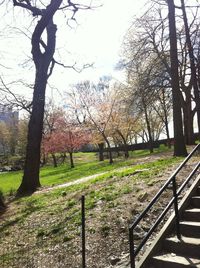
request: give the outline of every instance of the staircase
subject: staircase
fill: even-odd
[[[190,197],[190,200],[187,208],[183,210],[181,217],[180,224],[180,229],[181,237],[179,240],[176,235],[169,235],[163,240],[162,245],[162,249],[152,257],[149,260],[148,264],[141,266],[143,267],[154,268],[167,268],[200,267],[200,187],[198,186],[196,190],[195,195]]]
[[[182,184],[177,187],[177,176],[180,172],[187,164],[187,163],[200,149],[200,143],[183,162],[166,182],[149,204],[133,223],[129,227],[130,263],[130,268],[169,268],[200,267],[200,176],[199,174],[200,162],[198,159],[196,166]],[[173,197],[163,210],[163,211],[150,228],[140,242],[136,247],[134,239],[134,235],[140,222],[144,219],[154,205],[162,196],[162,194],[168,189],[172,189]],[[136,262],[136,257],[149,239],[172,208],[174,208],[174,212],[164,225],[158,235],[139,262]]]

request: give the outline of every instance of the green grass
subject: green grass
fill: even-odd
[[[116,169],[121,167],[130,166],[134,164],[134,160],[140,157],[146,156],[150,154],[148,150],[137,150],[139,151],[130,152],[130,158],[126,160],[123,157],[115,159],[114,164],[110,165],[108,160],[101,162],[98,161],[95,153],[83,153],[79,152],[74,154],[75,168],[71,169],[69,164],[64,164],[55,168],[52,166],[48,166],[41,168],[40,175],[41,186],[52,186],[68,182],[79,179],[79,178],[88,176],[99,173],[112,171]],[[3,194],[7,195],[11,194],[16,191],[20,184],[22,176],[22,172],[12,172],[0,174],[0,188]],[[161,148],[155,149],[155,153],[166,150],[169,150],[162,146]]]
[[[70,193],[75,193],[78,198],[84,193],[87,197],[86,205],[87,209],[96,206],[93,204],[99,200],[112,201],[118,197],[122,195],[130,193],[133,189],[132,188],[132,179],[135,183],[138,180],[144,180],[148,186],[149,182],[156,183],[155,179],[158,174],[171,165],[182,161],[182,158],[172,157],[170,158],[157,160],[151,163],[139,164],[128,168],[122,171],[111,171],[105,174],[99,176],[84,183],[73,185],[66,188],[55,189],[46,193],[39,194],[28,197],[21,198],[18,202],[25,205],[24,212],[33,211],[47,207],[52,202],[65,199]],[[121,188],[118,189],[113,183],[113,179],[116,181],[121,179],[127,176],[132,176],[131,185],[126,184]],[[65,208],[70,209],[74,207],[77,203],[76,199],[73,198],[65,203]],[[94,190],[93,187],[98,184],[98,190]],[[56,210],[58,209],[56,206]],[[62,194],[65,193],[65,195]]]

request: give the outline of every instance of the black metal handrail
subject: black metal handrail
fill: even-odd
[[[187,184],[189,183],[191,179],[198,169],[200,165],[200,161],[186,179],[177,191],[176,178],[176,176],[182,169],[189,160],[200,147],[199,143],[186,158],[165,183],[159,191],[148,205],[138,217],[129,227],[129,238],[130,256],[131,268],[135,268],[135,258],[138,254],[156,228],[160,223],[163,219],[164,217],[172,206],[174,203],[174,207],[176,222],[176,233],[178,238],[180,238],[179,216],[178,207],[178,198]],[[170,184],[172,184],[173,196],[173,197],[163,211],[154,224],[149,230],[143,238],[139,245],[135,248],[134,243],[134,230],[141,220],[145,217],[148,212],[160,197],[164,191],[168,188]]]
[[[85,224],[85,197],[84,194],[81,198],[81,223],[82,229],[81,227],[82,233],[81,231],[82,243],[82,268],[86,268],[86,241]]]

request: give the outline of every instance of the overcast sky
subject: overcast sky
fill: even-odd
[[[54,73],[50,79],[50,84],[56,87],[61,91],[66,90],[69,84],[77,82],[84,79],[96,79],[103,75],[119,75],[113,72],[114,67],[118,61],[121,46],[124,34],[130,26],[134,16],[140,12],[144,7],[145,0],[97,0],[104,6],[91,11],[78,12],[77,15],[78,26],[73,26],[70,30],[65,21],[60,21],[60,16],[55,18],[59,23],[57,35],[57,56],[59,60],[68,65],[76,63],[80,66],[85,63],[94,63],[94,67],[86,70],[79,74],[71,70],[65,70],[59,66],[55,68]],[[23,79],[25,78],[33,82],[34,76],[34,67],[27,68],[27,59],[31,60],[31,52],[30,39],[31,33],[28,32],[27,28],[31,29],[31,17],[26,14],[26,12],[22,15],[16,7],[14,11],[11,3],[7,8],[1,7],[0,21],[1,29],[1,43],[0,47],[1,57],[1,64],[4,64],[9,69],[1,68],[0,72],[7,81],[11,81],[19,78]],[[19,34],[19,29],[25,32]],[[12,29],[8,28],[12,25]],[[9,10],[9,16],[7,13]],[[119,79],[121,77],[115,77]]]

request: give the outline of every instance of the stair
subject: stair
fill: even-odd
[[[195,267],[200,268],[200,259],[196,259],[189,257],[180,256],[172,253],[167,253],[169,254],[163,254],[159,256],[155,256],[153,262],[153,266],[148,267],[151,268],[158,267],[167,268],[182,268],[186,267],[190,268]]]
[[[180,241],[175,235],[169,235],[163,240],[160,252],[157,252],[149,261],[147,265],[141,267],[156,268],[174,268],[195,267],[200,268],[200,187],[198,187],[194,195],[190,197],[190,201],[188,204],[187,208],[185,208],[181,216],[180,227],[181,237]]]

